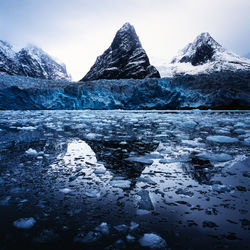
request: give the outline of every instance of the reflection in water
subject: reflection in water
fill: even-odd
[[[229,249],[238,249],[249,245],[249,236],[246,229],[249,229],[249,162],[246,158],[248,154],[250,124],[245,114],[240,112],[230,113],[191,111],[187,112],[125,111],[55,111],[19,112],[0,112],[0,232],[0,249],[118,249],[141,249],[140,242],[144,235],[153,232],[165,239],[169,247],[176,249],[190,248],[197,249],[211,245],[221,249],[230,245]],[[13,222],[22,218],[35,218],[36,224],[30,230],[26,231],[15,228]],[[211,143],[206,137],[215,135],[224,135],[237,138],[238,142],[226,145],[221,142]],[[198,153],[209,157],[200,159]]]
[[[63,155],[63,159],[66,165],[70,164],[73,165],[75,164],[75,160],[83,159],[84,161],[89,163],[96,164],[97,162],[94,151],[91,148],[86,142],[78,140],[74,140],[74,141],[69,142],[67,146],[67,150],[64,156]],[[59,154],[58,158],[62,157]]]
[[[212,170],[214,166],[213,166],[209,160],[206,160],[200,159],[197,157],[193,155],[191,155],[191,162],[188,163],[190,164],[183,164],[182,167],[183,171],[199,183],[202,184],[209,184],[211,180],[211,179],[214,175],[213,171]]]
[[[146,166],[146,164],[139,162],[133,162],[126,160],[131,156],[142,156],[149,153],[153,152],[157,148],[159,144],[158,142],[153,142],[133,140],[125,142],[117,141],[111,140],[113,141],[90,141],[89,139],[88,143],[96,154],[97,161],[103,162],[106,168],[110,170],[113,174],[127,178],[133,179],[133,180],[139,177]]]

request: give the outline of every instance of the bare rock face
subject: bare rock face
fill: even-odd
[[[156,78],[161,78],[159,73],[154,66],[150,65],[149,59],[145,51],[142,46],[133,26],[126,22],[118,31],[111,45],[102,55],[98,57],[95,63],[91,68],[89,72],[80,80],[83,81],[103,79],[128,79],[133,78],[133,79]]]

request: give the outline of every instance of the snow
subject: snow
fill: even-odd
[[[242,57],[232,52],[225,49],[212,38],[209,33],[201,33],[193,42],[188,44],[186,47],[178,52],[177,56],[172,59],[170,64],[164,60],[159,64],[154,66],[159,70],[162,77],[174,77],[175,75],[184,74],[194,75],[201,74],[207,74],[215,72],[227,71],[250,70],[250,60]],[[189,57],[195,54],[197,48],[203,44],[208,44],[213,48],[215,52],[211,60],[201,65],[194,66],[189,62],[180,62],[183,57]]]
[[[145,233],[144,236],[139,239],[139,242],[141,246],[145,247],[149,247],[151,249],[166,249],[167,245],[166,241],[158,235],[154,233]]]
[[[29,217],[31,218],[21,218],[13,222],[13,224],[16,228],[23,229],[30,229],[35,225],[36,221],[33,217]]]

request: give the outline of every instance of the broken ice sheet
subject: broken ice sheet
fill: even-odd
[[[16,228],[23,229],[30,229],[35,225],[36,221],[33,217],[29,217],[31,218],[21,218],[13,222],[13,224]]]

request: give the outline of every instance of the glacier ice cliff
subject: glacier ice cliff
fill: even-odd
[[[218,109],[250,109],[250,95],[249,91],[250,71],[234,73],[230,72],[217,72],[213,74],[207,75],[192,76],[188,75],[171,78],[160,79],[156,78],[138,79],[108,80],[101,80],[70,83],[66,81],[53,81],[37,79],[27,77],[0,75],[0,109],[4,110],[9,109],[17,110],[56,109],[78,109],[133,109],[137,110],[142,109],[187,109],[191,108]]]

